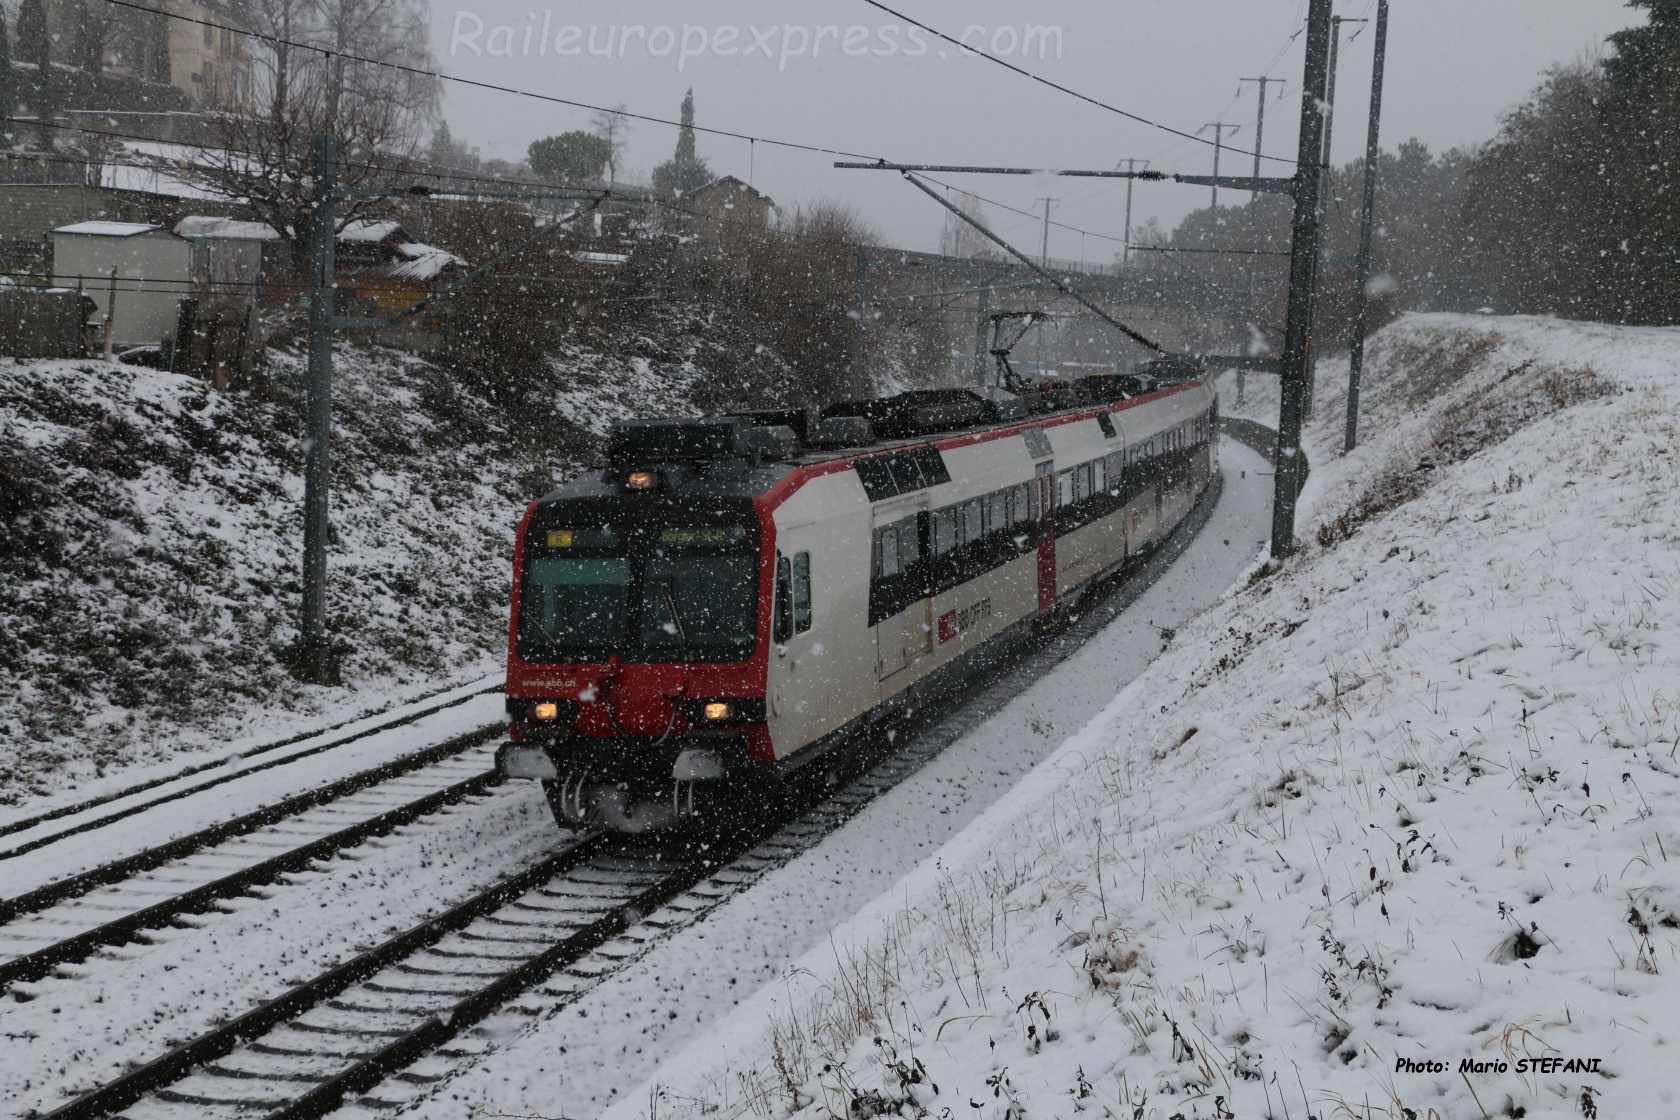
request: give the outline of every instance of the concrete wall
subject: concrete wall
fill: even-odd
[[[191,294],[191,243],[165,231],[126,237],[53,234],[54,285],[73,289],[79,287],[97,301],[101,320],[115,287],[114,341],[121,345],[156,343],[174,333],[179,299]],[[118,273],[113,285],[111,274],[114,267]]]

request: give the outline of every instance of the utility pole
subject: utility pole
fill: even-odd
[[[1326,121],[1319,108],[1317,94],[1324,89],[1327,73],[1332,0],[1310,0],[1293,214],[1289,301],[1281,369],[1281,398],[1275,466],[1271,553],[1276,560],[1286,557],[1295,551],[1295,513],[1300,481],[1300,441],[1309,363],[1313,282],[1320,238],[1319,206],[1322,183],[1322,158]]]
[[[334,296],[337,183],[335,125],[343,68],[339,56],[328,56],[329,76],[327,128],[314,137],[313,165],[315,202],[312,235],[308,378],[306,393],[304,531],[300,640],[294,671],[300,678],[313,683],[335,683],[336,675],[326,623],[327,543],[329,524],[330,443],[332,422],[333,339],[336,313]]]
[[[1052,204],[1061,201],[1056,198],[1047,197],[1034,200],[1044,203],[1043,232],[1041,246],[1041,256],[1040,263],[1042,267],[1048,267],[1048,239],[1050,224],[1050,212]]]
[[[1239,78],[1239,90],[1242,85],[1252,82],[1258,85],[1256,133],[1254,143],[1254,152],[1253,175],[1255,179],[1261,178],[1261,168],[1265,110],[1267,89],[1269,84],[1285,85],[1285,80],[1266,76],[1250,78]]]
[[[1359,311],[1351,344],[1344,450],[1350,452],[1357,446],[1359,392],[1369,311],[1368,287],[1370,280],[1377,175],[1380,152],[1379,141],[1389,10],[1389,0],[1378,0],[1367,147],[1364,174],[1364,183],[1357,279]]]
[[[1211,128],[1215,131],[1213,174],[1215,181],[1211,186],[1211,206],[1217,209],[1218,188],[1217,179],[1219,175],[1220,159],[1224,135],[1228,132],[1233,136],[1240,131],[1241,126],[1218,122],[1205,123],[1198,131],[1197,136]]]
[[[1122,269],[1129,263],[1129,256],[1133,209],[1133,191],[1136,180],[1132,176],[1136,173],[1139,164],[1146,170],[1151,161],[1128,158],[1123,161],[1127,166],[1125,219],[1124,238],[1122,252]]]
[[[298,655],[298,676],[315,683],[329,683],[332,676],[325,616],[327,565],[329,454],[332,418],[334,286],[334,249],[336,218],[336,137],[329,131],[318,134],[314,141],[315,212],[313,216],[307,398],[306,406],[303,589],[301,637]]]
[[[1253,178],[1261,179],[1265,108],[1269,83],[1285,84],[1284,79],[1262,76],[1249,78],[1239,78],[1239,91],[1244,83],[1254,82],[1258,84],[1256,132],[1254,144]],[[1250,256],[1245,268],[1246,278],[1245,310],[1251,325],[1258,319],[1254,306],[1254,295],[1256,260]],[[1245,404],[1246,390],[1246,370],[1239,368],[1237,372],[1237,402],[1239,406]]]
[[[1318,222],[1324,228],[1328,220],[1328,205],[1333,183],[1332,156],[1332,140],[1340,37],[1343,25],[1347,23],[1363,23],[1367,20],[1332,15],[1327,74],[1324,86],[1324,131],[1321,162],[1324,168],[1324,181],[1319,201]],[[1310,351],[1309,375],[1307,380],[1306,414],[1312,417],[1316,384],[1317,348],[1315,344]],[[1314,326],[1316,332],[1316,316],[1319,287],[1317,275],[1323,271],[1323,258],[1328,239],[1327,235],[1320,240],[1318,256],[1315,261],[1314,300]]]

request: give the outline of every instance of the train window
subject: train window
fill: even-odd
[[[1100,494],[1108,490],[1105,459],[1097,459],[1092,462],[1093,477],[1092,494]]]
[[[961,525],[959,537],[960,543],[967,544],[980,540],[983,534],[982,519],[982,502],[977,498],[963,504],[960,515]]]
[[[810,552],[802,551],[794,555],[792,563],[792,610],[795,633],[803,633],[811,629],[813,622],[810,565]]]
[[[914,459],[920,471],[923,484],[929,486],[947,484],[950,480],[950,476],[941,454],[935,446],[926,445],[912,449],[909,453]]]
[[[1073,471],[1061,471],[1057,477],[1057,504],[1058,508],[1070,507],[1074,500]]]
[[[1030,501],[1029,497],[1030,487],[1024,483],[1013,487],[1011,494],[1011,523],[1018,526],[1027,523],[1031,518]]]
[[[897,576],[900,571],[898,544],[898,531],[896,527],[888,527],[879,531],[878,562],[878,573],[882,578]]]
[[[910,453],[899,453],[888,457],[887,462],[893,480],[900,494],[909,493],[924,486],[915,458]]]
[[[872,502],[893,496],[898,492],[889,465],[882,456],[868,459],[860,459],[855,464],[855,469],[868,497]]]
[[[1121,488],[1124,466],[1124,453],[1110,453],[1106,458],[1106,472],[1107,486],[1111,494],[1118,494]]]
[[[778,556],[774,604],[773,639],[778,643],[785,643],[791,639],[793,632],[793,612],[791,566],[789,559],[784,556]]]
[[[1089,497],[1091,493],[1091,477],[1089,463],[1073,469],[1073,500],[1077,503]]]
[[[1006,530],[1010,523],[1007,506],[1006,491],[997,491],[988,496],[987,503],[987,532],[1000,532]]]
[[[957,543],[957,534],[956,511],[952,507],[935,512],[932,518],[933,552],[935,556],[942,556],[953,550]]]
[[[920,554],[919,530],[916,520],[912,518],[898,525],[898,543],[900,566],[901,571],[906,571],[918,562]]]

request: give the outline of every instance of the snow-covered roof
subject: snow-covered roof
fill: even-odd
[[[193,215],[182,218],[175,226],[174,231],[177,235],[191,239],[213,239],[269,241],[278,240],[280,235],[269,225],[261,222],[243,221],[220,217],[201,215]]]
[[[389,273],[393,278],[426,281],[434,279],[451,266],[465,266],[467,262],[445,250],[421,243],[409,242],[397,246],[397,254],[404,259],[393,265]]]
[[[162,231],[162,226],[148,224],[100,220],[91,220],[55,228],[52,232],[56,234],[68,234],[113,237],[127,237]]]
[[[372,243],[383,241],[395,234],[402,232],[400,224],[391,220],[379,221],[362,219],[350,222],[336,235],[339,241]]]

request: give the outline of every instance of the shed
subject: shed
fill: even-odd
[[[267,223],[237,220],[215,216],[191,215],[181,219],[174,227],[175,234],[189,241],[192,247],[191,274],[195,283],[223,301],[244,303],[254,301],[262,275],[264,246],[280,240],[280,235]]]
[[[80,289],[98,302],[97,320],[102,322],[109,307],[113,309],[113,342],[123,345],[154,344],[174,334],[179,300],[191,292],[191,243],[158,225],[97,220],[58,227],[51,232],[54,286]]]

